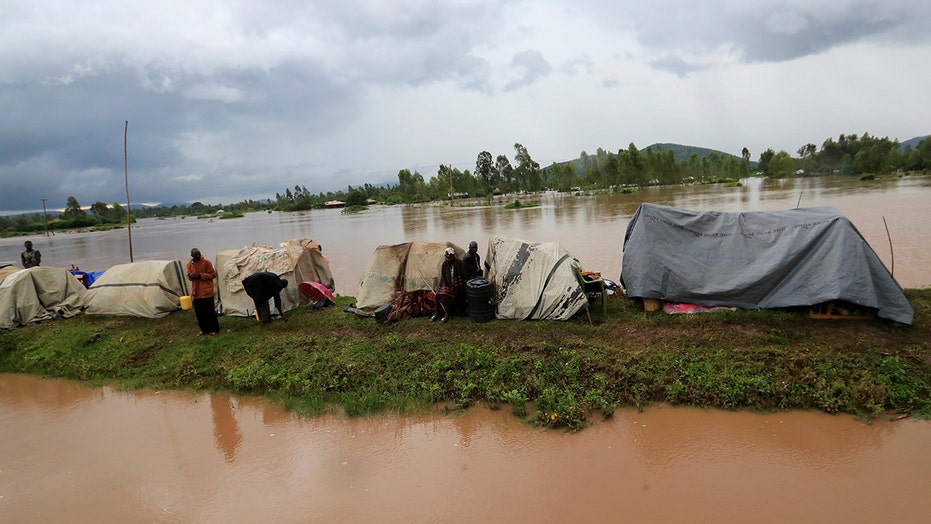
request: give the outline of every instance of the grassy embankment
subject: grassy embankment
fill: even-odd
[[[931,288],[906,291],[917,315],[911,327],[896,327],[885,321],[813,320],[800,311],[741,311],[691,315],[646,314],[632,299],[611,299],[606,317],[593,307],[593,326],[584,313],[572,321],[494,321],[478,325],[460,317],[445,325],[431,324],[426,317],[385,325],[341,311],[352,299],[339,296],[339,306],[321,310],[302,309],[289,312],[286,320],[262,326],[250,318],[221,317],[221,335],[198,338],[194,313],[182,310],[158,320],[83,315],[0,333],[0,370],[82,380],[124,388],[220,389],[242,394],[260,394],[308,416],[341,409],[350,416],[376,412],[466,408],[477,403],[507,407],[533,424],[578,429],[621,406],[642,407],[654,402],[749,410],[815,409],[869,416],[931,415]]]

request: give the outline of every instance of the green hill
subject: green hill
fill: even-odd
[[[727,157],[734,157],[740,161],[741,157],[728,153],[706,148],[669,143],[655,143],[640,150],[644,153],[648,148],[656,152],[663,152],[671,150],[674,152],[676,162],[680,162],[688,160],[694,154],[701,158],[707,157],[712,153]]]
[[[687,160],[694,154],[698,155],[699,159],[707,157],[713,152],[723,157],[732,157],[738,160],[742,160],[739,156],[712,149],[700,147],[669,143],[655,143],[639,150],[644,154],[649,148],[656,152],[664,152],[670,150],[674,152],[676,162],[682,162]],[[577,172],[581,172],[582,164],[581,157],[570,160],[556,163],[562,165],[571,163],[575,165]],[[750,165],[750,170],[756,170],[758,162],[751,160]],[[549,168],[544,167],[544,172]],[[616,154],[617,150],[611,152]]]
[[[931,136],[930,134],[925,136],[916,137],[900,143],[899,150],[903,150],[907,147],[911,147],[912,149],[916,149],[921,141]]]

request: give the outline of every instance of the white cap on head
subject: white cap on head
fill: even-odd
[[[445,250],[445,254],[448,255],[455,255],[455,251],[454,248],[450,247],[447,247]]]

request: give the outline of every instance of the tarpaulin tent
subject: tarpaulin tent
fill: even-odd
[[[629,297],[648,298],[710,306],[729,306],[749,309],[809,306],[837,300],[876,310],[879,317],[905,324],[912,323],[914,313],[901,288],[866,241],[850,221],[836,209],[828,207],[756,212],[697,212],[644,202],[629,222],[624,241],[621,280]]]
[[[8,329],[40,321],[58,318],[67,318],[80,314],[85,305],[86,291],[83,285],[65,268],[40,267],[5,272],[0,287],[0,328]]]
[[[156,260],[135,262],[113,266],[100,275],[87,291],[87,314],[129,316],[152,318],[158,318],[180,309],[180,296],[190,295],[190,284],[185,275],[185,263],[178,260]]]
[[[242,285],[242,280],[254,273],[264,271],[273,272],[289,282],[288,286],[281,291],[282,310],[287,311],[310,303],[312,299],[300,292],[299,283],[309,281],[318,282],[331,291],[335,290],[335,282],[329,267],[315,242],[308,238],[290,240],[280,243],[279,247],[263,246],[256,243],[238,250],[229,250],[218,253],[216,258],[215,267],[218,273],[218,310],[221,314],[236,316],[253,316],[255,307],[254,302],[246,293]]]
[[[587,306],[588,299],[579,282],[572,267],[573,256],[556,242],[533,243],[516,239],[493,236],[489,241],[485,263],[489,264],[488,277],[495,285],[497,305],[496,319],[536,319],[567,320]]]
[[[376,309],[391,303],[396,291],[408,293],[416,291],[436,290],[446,247],[452,247],[460,260],[465,252],[461,247],[449,242],[428,242],[414,241],[401,244],[379,246],[370,257],[364,269],[356,296],[356,313],[365,316],[373,316]]]

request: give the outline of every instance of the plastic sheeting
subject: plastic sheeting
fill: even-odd
[[[329,267],[314,241],[308,238],[290,240],[280,243],[278,248],[255,244],[236,250],[227,250],[217,254],[215,265],[218,275],[217,283],[218,311],[225,315],[249,317],[253,315],[255,307],[253,300],[246,294],[242,286],[242,280],[256,272],[266,271],[273,272],[289,282],[288,286],[281,291],[282,310],[287,311],[310,304],[311,299],[299,291],[299,283],[307,281],[319,282],[331,291],[335,289],[335,282]]]
[[[0,328],[8,329],[26,325],[30,323],[59,318],[67,318],[80,314],[85,306],[87,292],[82,284],[65,268],[34,267],[6,273],[0,284]]]
[[[714,306],[729,306],[747,309],[761,309],[806,306],[839,300],[878,310],[877,316],[905,324],[911,324],[914,313],[901,288],[866,241],[850,221],[835,208],[823,207],[757,212],[696,212],[644,202],[629,222],[624,241],[621,279],[628,296]]]
[[[152,318],[160,318],[180,308],[180,296],[190,295],[190,286],[185,274],[185,263],[178,260],[169,261],[158,260],[135,262],[113,266],[102,274],[87,291],[87,314],[129,316]]]
[[[449,242],[428,242],[414,241],[401,244],[379,246],[370,257],[363,272],[356,296],[356,313],[363,316],[374,316],[374,311],[380,307],[391,303],[396,291],[402,291],[406,293],[423,290],[436,290],[446,247],[451,247],[455,250],[457,258],[461,259],[465,252],[461,247]]]
[[[567,320],[587,306],[588,300],[571,266],[573,257],[556,242],[532,243],[516,239],[493,236],[489,242],[486,258],[488,278],[493,281],[496,291],[496,319],[536,319]]]

